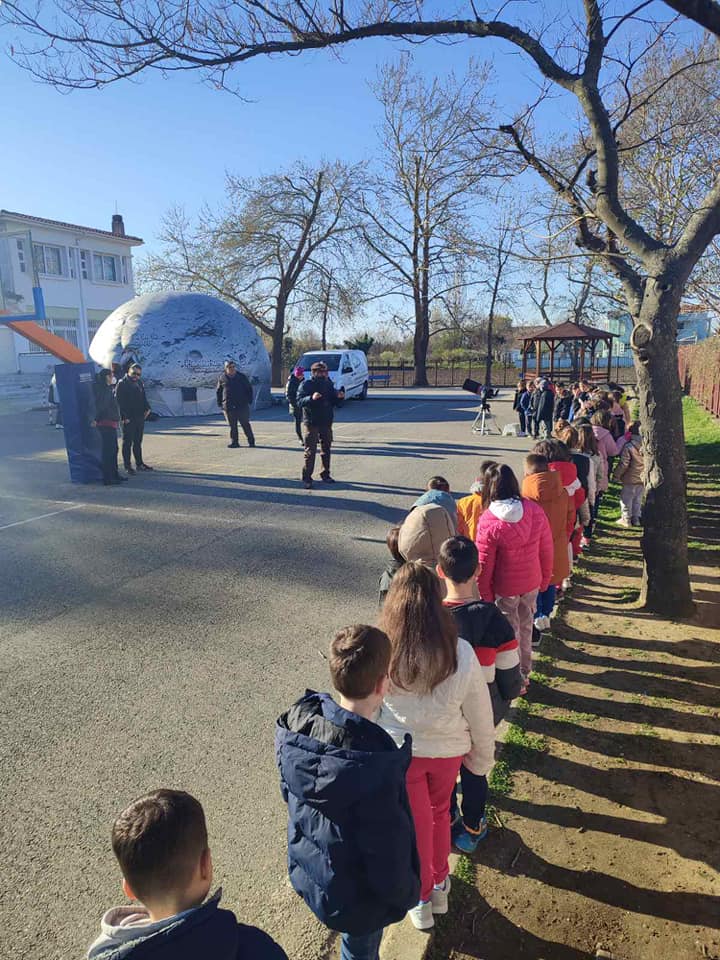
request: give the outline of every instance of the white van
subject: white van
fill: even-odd
[[[310,369],[313,363],[322,361],[328,366],[329,377],[337,390],[344,386],[346,399],[354,398],[363,400],[367,397],[369,375],[367,358],[364,352],[359,350],[328,350],[307,352],[300,357],[296,365],[303,366],[305,379],[309,379],[311,375]]]

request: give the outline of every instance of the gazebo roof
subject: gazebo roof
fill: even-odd
[[[565,321],[550,327],[538,328],[532,333],[521,338],[525,343],[540,340],[577,340],[581,339],[594,340],[605,340],[618,335],[613,333],[570,321]]]

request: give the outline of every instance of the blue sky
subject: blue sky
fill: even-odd
[[[0,153],[0,207],[93,226],[108,227],[115,205],[124,216],[127,232],[142,236],[152,248],[162,214],[174,203],[184,203],[190,211],[221,198],[225,170],[248,176],[274,171],[299,157],[312,161],[324,157],[356,161],[374,152],[379,110],[367,83],[374,78],[377,67],[400,48],[381,40],[360,42],[343,50],[341,61],[322,51],[291,58],[252,61],[235,71],[249,103],[203,84],[196,73],[150,74],[141,82],[120,82],[100,90],[61,93],[34,81],[4,56],[0,61],[0,89],[11,94],[3,97],[4,148]],[[462,74],[470,56],[493,56],[496,69],[496,98],[511,107],[533,97],[532,66],[495,42],[464,42],[450,46],[431,43],[413,47],[417,66],[429,75],[453,69]]]

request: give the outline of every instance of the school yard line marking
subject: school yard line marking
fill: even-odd
[[[21,525],[52,517],[87,505],[82,503],[78,503],[60,510],[14,522],[0,526],[0,531]]]

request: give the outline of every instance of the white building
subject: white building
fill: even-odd
[[[44,298],[47,328],[76,346],[87,356],[90,342],[101,323],[114,309],[135,296],[131,249],[144,243],[140,238],[126,235],[122,215],[113,215],[111,230],[96,229],[0,209],[0,314],[33,314],[33,257]],[[0,373],[45,373],[57,361],[23,337],[0,324]]]

